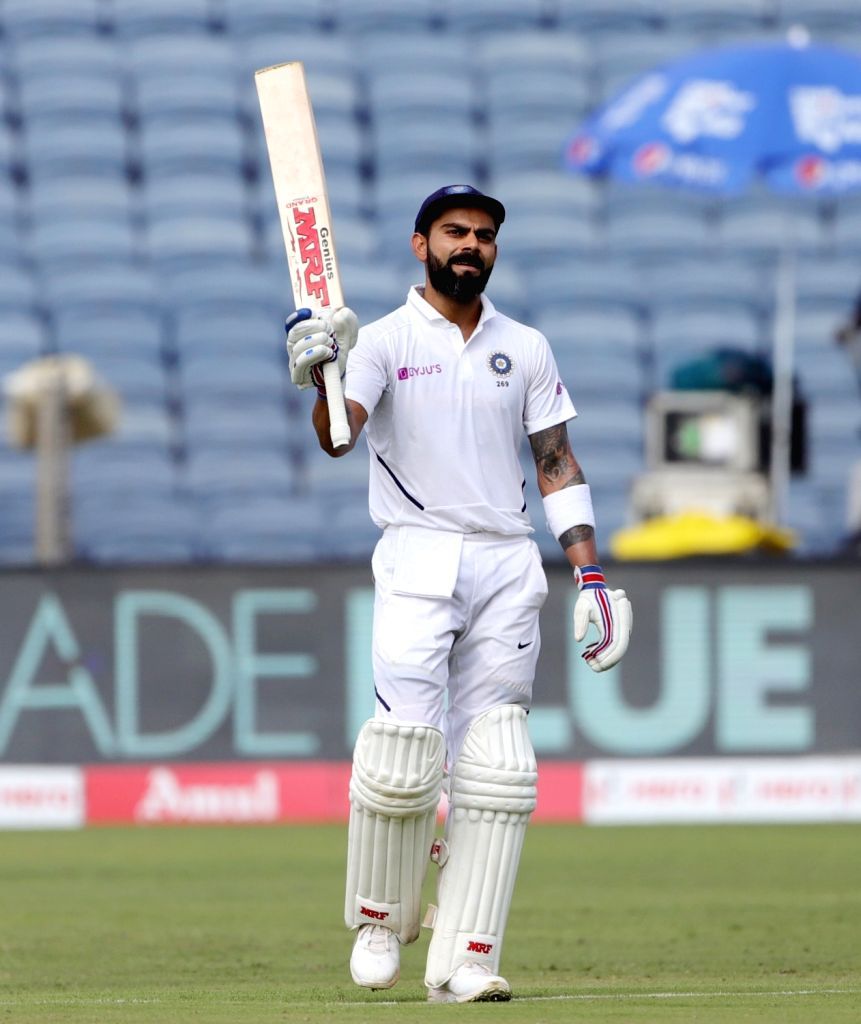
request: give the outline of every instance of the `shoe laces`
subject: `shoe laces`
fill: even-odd
[[[368,925],[363,937],[362,942],[366,949],[373,953],[387,953],[390,947],[389,945],[392,931],[384,926],[380,925]]]

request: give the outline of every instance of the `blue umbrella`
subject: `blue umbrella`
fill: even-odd
[[[726,194],[738,193],[758,178],[777,191],[810,194],[838,194],[861,186],[861,55],[830,46],[805,44],[803,34],[794,43],[744,44],[700,51],[641,76],[584,123],[566,146],[566,163],[573,170],[635,182],[654,182]]]
[[[811,45],[805,29],[792,29],[787,42],[741,44],[698,51],[638,77],[581,125],[565,146],[566,167],[592,176],[663,185],[721,195],[736,195],[758,180],[779,193],[832,197],[861,187],[861,55],[832,46]],[[786,243],[781,251],[777,277],[773,369],[771,486],[773,519],[780,521],[789,471],[795,302],[794,253],[789,218]]]

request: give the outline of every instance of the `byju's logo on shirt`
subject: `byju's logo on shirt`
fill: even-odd
[[[397,370],[397,380],[407,380],[416,377],[442,373],[442,365],[437,363],[424,366],[414,367],[402,367]]]

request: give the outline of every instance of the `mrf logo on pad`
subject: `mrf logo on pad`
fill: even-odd
[[[297,251],[301,269],[297,269],[297,275],[301,273],[305,293],[318,299],[322,307],[331,305],[327,281],[334,275],[334,264],[329,230],[325,226],[318,227],[316,213],[313,205],[303,208],[302,201],[292,205],[292,224],[295,229],[295,237],[291,237],[292,248]]]

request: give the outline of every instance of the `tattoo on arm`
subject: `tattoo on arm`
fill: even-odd
[[[571,528],[565,531],[558,539],[563,550],[575,544],[594,539],[594,530],[592,526],[588,525],[579,525]]]
[[[567,427],[564,423],[537,432],[529,437],[534,460],[538,471],[548,482],[559,484],[564,487],[585,483],[585,477],[582,470],[573,458],[568,440]]]

